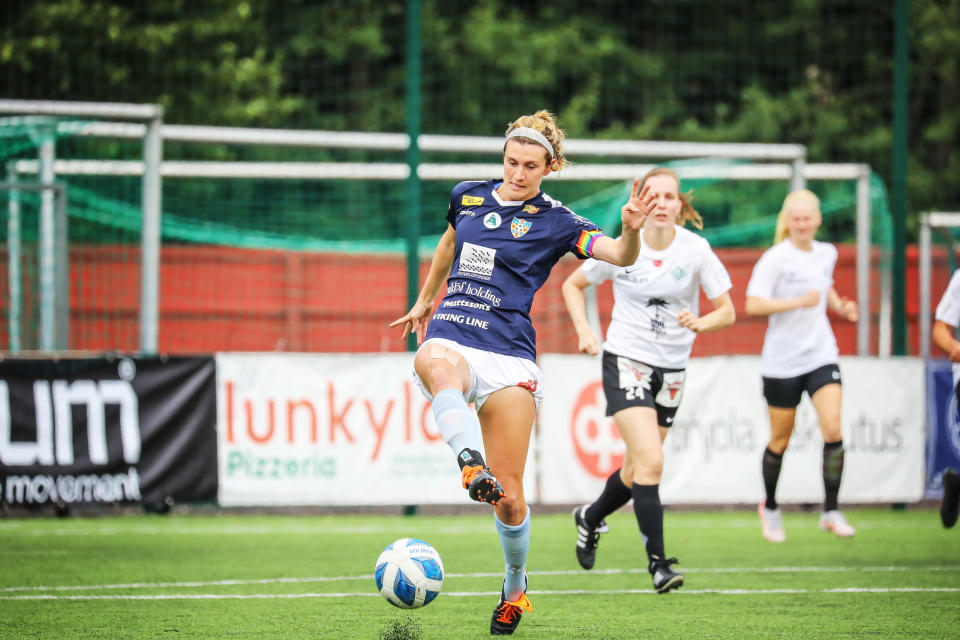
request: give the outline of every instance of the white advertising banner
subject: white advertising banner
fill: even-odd
[[[310,505],[388,505],[469,503],[453,453],[439,436],[429,405],[411,378],[412,354],[306,354],[222,353],[217,355],[219,502],[225,506]],[[535,460],[532,454],[526,468],[525,493],[535,499]]]
[[[682,401],[673,427],[664,445],[665,460],[660,494],[664,503],[759,503],[763,498],[760,458],[769,438],[769,424],[762,392],[759,356],[732,356],[694,359],[689,364]],[[843,436],[846,453],[840,502],[909,502],[922,499],[924,441],[923,364],[919,358],[893,358],[845,357],[840,360],[843,389]],[[622,465],[623,445],[611,418],[604,417],[605,401],[601,383],[601,359],[579,355],[543,355],[539,362],[544,374],[545,399],[541,406],[537,443],[541,461],[551,461],[540,468],[540,500],[547,503],[591,502],[600,492],[607,477]],[[806,395],[798,410],[796,426],[784,460],[776,499],[785,503],[818,503],[823,500],[822,467],[822,438],[814,409]]]

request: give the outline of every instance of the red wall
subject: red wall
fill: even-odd
[[[267,351],[366,352],[403,351],[399,331],[386,325],[406,312],[406,269],[403,257],[312,253],[193,246],[162,248],[161,257],[159,351],[167,353],[191,353],[238,350]],[[139,250],[121,247],[72,248],[70,346],[74,350],[136,351],[139,346]],[[725,354],[759,354],[766,320],[747,317],[743,311],[744,293],[750,272],[763,249],[718,249],[717,253],[730,272],[738,322],[728,330],[698,336],[693,356]],[[560,287],[565,277],[580,263],[570,255],[560,262],[536,298],[532,310],[540,352],[575,352],[576,339],[563,304]],[[917,251],[912,246],[907,253],[906,291],[909,347],[911,354],[917,351]],[[835,278],[839,294],[855,298],[855,247],[841,246]],[[854,354],[856,349],[856,326],[831,315],[841,354]],[[942,250],[935,255],[932,295],[935,306],[949,279],[946,257]],[[598,290],[602,326],[607,326],[613,301],[609,281]],[[24,326],[37,326],[37,314],[30,287],[25,283]],[[879,282],[875,276],[872,283],[873,296],[871,349],[875,352]],[[7,301],[7,257],[0,253],[0,296]],[[0,348],[8,348],[7,322],[0,326]],[[25,348],[35,347],[35,337],[26,332],[20,340]],[[421,283],[426,275],[430,261],[421,264]],[[36,275],[34,266],[25,263],[23,273]],[[701,299],[701,313],[712,307]]]

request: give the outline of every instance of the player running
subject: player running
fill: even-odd
[[[947,354],[952,364],[952,377],[955,396],[960,407],[960,342],[955,337],[957,328],[960,324],[960,269],[953,274],[945,291],[936,309],[934,322],[931,335],[933,342]],[[942,524],[946,528],[951,528],[956,522],[960,513],[960,475],[953,468],[948,468],[941,474],[941,482],[943,491],[940,510]]]
[[[833,286],[833,273],[838,253],[834,246],[814,239],[822,220],[818,197],[806,189],[788,193],[777,220],[774,245],[766,250],[755,266],[748,285],[745,310],[748,314],[770,316],[761,354],[762,391],[768,406],[771,436],[762,458],[762,475],[767,498],[758,508],[764,538],[772,542],[782,542],[786,539],[781,513],[775,497],[784,454],[795,426],[796,409],[804,392],[808,394],[817,413],[824,443],[822,470],[825,499],[819,527],[841,537],[852,537],[856,532],[838,508],[838,496],[844,464],[844,454],[841,425],[841,383],[836,340],[827,316],[828,307],[852,323],[858,320],[857,302],[840,297]]]
[[[576,551],[578,561],[585,570],[593,568],[600,533],[608,531],[604,518],[631,500],[645,546],[654,589],[662,594],[683,584],[684,576],[670,567],[678,560],[664,556],[663,510],[658,490],[663,466],[663,446],[682,397],[687,365],[696,334],[730,327],[736,318],[729,291],[732,287],[728,273],[705,239],[681,226],[688,221],[701,230],[703,221],[692,205],[690,195],[681,192],[677,174],[668,168],[654,168],[641,181],[657,205],[642,227],[640,256],[630,266],[618,267],[593,260],[585,262],[565,280],[561,291],[578,336],[578,350],[595,356],[599,346],[586,318],[584,288],[613,279],[614,307],[603,348],[602,373],[607,416],[612,416],[626,446],[623,467],[612,473],[597,501],[573,510],[578,535]],[[715,310],[699,317],[699,292],[702,287]]]

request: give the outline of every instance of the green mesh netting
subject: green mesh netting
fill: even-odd
[[[163,180],[162,242],[165,256],[175,247],[236,249],[302,253],[306,255],[383,256],[400,262],[390,273],[401,272],[406,249],[405,186],[401,181],[345,180],[205,179],[168,177]],[[137,350],[142,178],[137,175],[57,174],[55,181],[66,186],[71,279],[71,348]],[[237,316],[237,321],[251,327],[283,312],[290,299],[305,299],[314,294],[309,281],[291,286],[288,275],[296,259],[285,257],[286,278],[271,274],[267,263],[255,270],[254,281],[237,283],[212,271],[231,268],[240,275],[259,254],[234,254],[207,265],[197,252],[177,258],[207,274],[196,281],[207,289],[181,292],[193,278],[170,257],[163,257],[165,320],[197,316],[197,309],[179,300],[209,301],[210,312]],[[0,207],[3,212],[0,296],[6,320],[0,328],[0,350],[19,343],[24,349],[36,348],[39,310],[38,234],[42,198],[38,193],[7,189]],[[777,213],[789,188],[785,181],[753,181],[716,178],[682,178],[683,191],[693,190],[694,204],[706,222],[702,233],[714,247],[762,247],[771,245]],[[88,121],[20,116],[0,119],[0,163],[6,181],[35,182],[40,143],[52,140],[57,160],[139,161],[142,153],[141,140],[113,140],[80,135]],[[630,182],[595,181],[581,182],[547,179],[543,189],[579,214],[595,221],[610,235],[619,232],[620,208],[629,193]],[[824,222],[820,237],[834,243],[853,243],[856,239],[856,184],[851,181],[814,181],[807,186],[820,196]],[[422,182],[421,258],[429,256],[446,225],[445,217],[451,182]],[[290,160],[290,149],[239,149],[224,145],[165,145],[167,159]],[[889,270],[892,247],[891,222],[884,184],[876,174],[870,179],[871,243],[880,250],[880,269]],[[399,157],[320,150],[296,152],[296,160],[399,161]],[[701,159],[662,163],[681,172],[694,167],[699,175],[748,161]],[[357,270],[357,289],[378,296],[398,295],[395,290],[374,291],[384,276]],[[220,292],[235,285],[258,294],[243,304],[220,300]],[[278,290],[284,296],[273,302],[278,307],[259,309],[260,300],[276,297]],[[20,229],[15,238],[10,235],[13,209]]]

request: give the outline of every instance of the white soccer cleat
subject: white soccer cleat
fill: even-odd
[[[779,543],[785,541],[786,537],[782,521],[782,514],[779,508],[772,510],[766,508],[765,503],[761,503],[758,507],[758,512],[762,525],[762,531],[764,538],[770,542]]]
[[[832,510],[821,513],[819,524],[820,529],[833,532],[837,537],[853,537],[855,534],[855,528],[850,525],[846,520],[842,512],[838,510]]]

